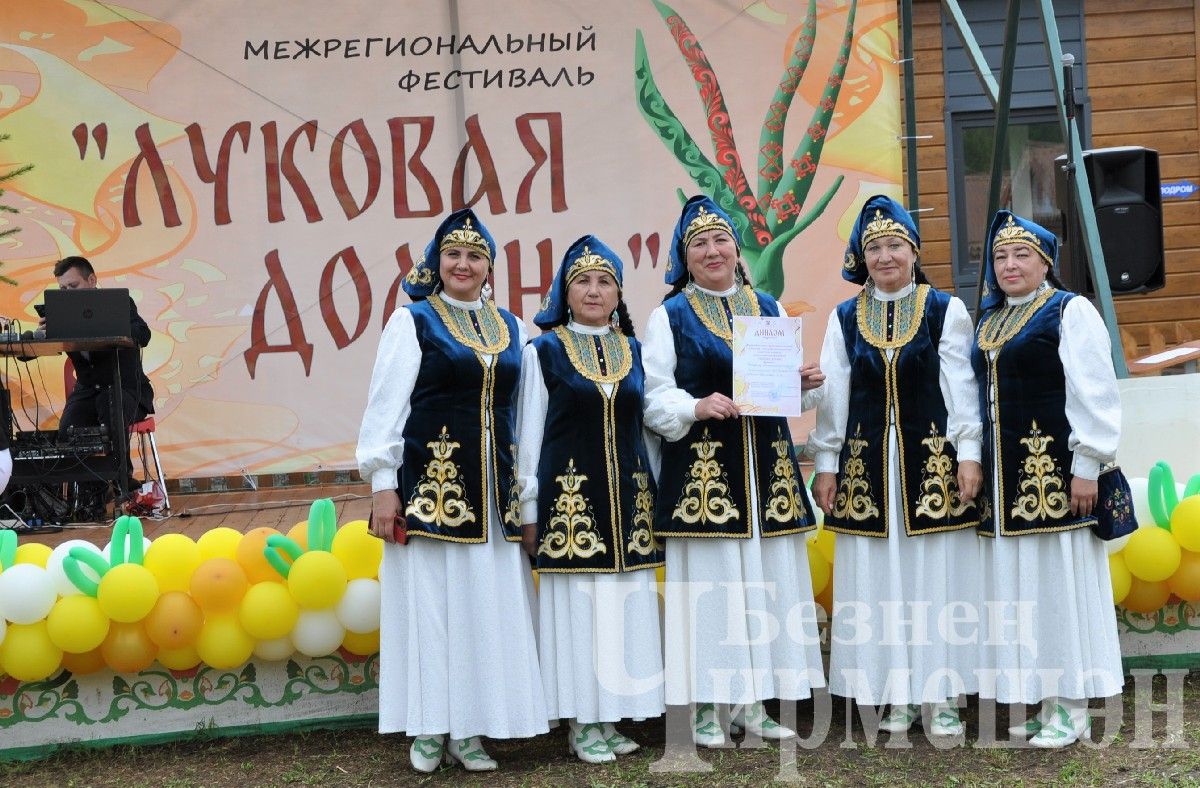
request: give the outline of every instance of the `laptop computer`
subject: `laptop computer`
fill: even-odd
[[[131,337],[130,299],[128,288],[95,288],[93,289],[47,290],[44,294],[47,339],[69,340],[108,337]]]

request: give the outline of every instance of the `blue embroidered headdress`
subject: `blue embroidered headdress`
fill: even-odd
[[[698,195],[689,199],[684,205],[679,219],[675,227],[665,277],[666,284],[673,286],[688,275],[686,249],[689,242],[699,233],[716,229],[724,230],[732,237],[739,252],[740,248],[739,236],[729,215],[707,196]]]
[[[869,277],[863,249],[872,241],[880,237],[895,236],[904,239],[912,246],[915,252],[920,253],[920,236],[909,212],[893,199],[883,195],[874,195],[866,201],[851,232],[842,269],[843,278],[856,284],[863,285]],[[915,274],[919,279],[924,280],[923,274]]]
[[[413,266],[403,280],[402,287],[412,299],[427,298],[435,292],[440,280],[440,252],[449,247],[465,247],[477,251],[488,259],[489,263],[495,259],[496,245],[490,233],[470,208],[466,208],[449,214],[438,227],[423,256],[414,262]]]
[[[544,329],[560,324],[565,320],[568,306],[567,289],[575,278],[589,271],[603,271],[609,273],[620,288],[622,284],[623,265],[618,255],[609,247],[593,235],[586,235],[574,242],[566,252],[555,276],[549,293],[542,303],[540,310],[534,318],[535,325]]]
[[[1058,239],[1053,233],[1036,223],[1016,215],[1010,211],[1002,209],[996,213],[989,229],[984,262],[984,277],[983,292],[980,303],[981,312],[1005,303],[1005,295],[999,286],[993,259],[996,249],[1006,245],[1021,243],[1031,246],[1053,271],[1058,259]]]

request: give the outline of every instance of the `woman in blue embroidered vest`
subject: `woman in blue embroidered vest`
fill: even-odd
[[[726,742],[725,716],[717,705],[735,704],[733,723],[767,739],[794,735],[765,714],[762,699],[801,700],[824,683],[804,533],[816,523],[801,481],[786,418],[741,416],[732,399],[732,316],[780,316],[777,301],[747,284],[733,222],[712,200],[698,195],[687,202],[675,229],[665,281],[674,289],[649,318],[643,354],[647,380],[646,424],[664,438],[654,532],[666,540],[665,659],[667,704],[696,704],[692,736],[702,746],[721,746]],[[814,363],[801,370],[807,408],[824,376]]]
[[[402,285],[414,302],[391,315],[380,342],[356,452],[361,473],[373,487],[372,532],[388,541],[380,569],[382,589],[379,732],[402,731],[414,737],[409,756],[415,770],[430,772],[443,760],[457,761],[470,771],[496,769],[479,737],[520,738],[547,732],[548,723],[531,616],[532,583],[527,560],[519,548],[520,528],[514,465],[515,423],[522,348],[526,337],[522,323],[480,296],[497,247],[488,232],[468,208],[447,216]],[[407,526],[407,544],[394,544],[394,524]]]
[[[1091,533],[1101,465],[1113,462],[1120,432],[1121,408],[1105,325],[1090,301],[1052,286],[1051,268],[1057,261],[1058,241],[1050,231],[1007,211],[999,211],[990,227],[983,299],[973,358],[989,442],[988,475],[992,511],[981,526],[984,567],[984,600],[1007,625],[984,638],[980,696],[1014,704],[1043,704],[1033,719],[1010,730],[1015,735],[1030,735],[1034,746],[1062,747],[1088,734],[1088,698],[1105,698],[1122,692],[1123,676],[1105,545]]]
[[[920,238],[907,210],[885,195],[868,198],[852,231],[842,272],[846,280],[866,286],[830,314],[820,362],[829,379],[809,446],[815,453],[814,499],[826,513],[824,527],[838,534],[835,555],[829,691],[865,705],[892,705],[879,729],[900,733],[921,719],[923,703],[929,706],[928,730],[931,735],[956,736],[964,733],[957,706],[960,693],[972,693],[978,646],[948,630],[952,618],[973,612],[979,600],[976,527],[981,520],[974,500],[981,486],[981,428],[975,381],[969,358],[974,327],[962,301],[930,287],[919,267]]]
[[[655,488],[643,435],[644,378],[640,350],[621,297],[622,264],[615,252],[593,236],[585,236],[569,247],[535,323],[546,332],[524,347],[518,458],[521,506],[527,549],[539,568],[539,653],[550,718],[569,718],[568,747],[582,761],[599,764],[639,749],[636,743],[617,732],[614,724],[624,718],[650,718],[663,714],[661,630],[654,567],[662,566],[662,552],[651,531]]]

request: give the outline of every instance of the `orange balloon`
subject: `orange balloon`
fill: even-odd
[[[144,670],[154,662],[158,648],[150,639],[141,622],[123,623],[114,621],[105,640],[100,647],[104,660],[111,669],[117,672],[134,673]]]
[[[224,558],[212,558],[200,564],[192,575],[191,586],[191,597],[206,614],[220,613],[236,611],[249,586],[246,573],[240,563]]]
[[[1193,602],[1200,601],[1200,553],[1182,550],[1180,566],[1166,582],[1170,591],[1182,600]]]
[[[379,652],[380,636],[379,629],[369,633],[361,634],[347,631],[342,644],[346,651],[359,656],[368,656]]]
[[[264,552],[267,538],[272,535],[280,533],[276,529],[268,527],[260,527],[247,532],[242,538],[237,547],[237,561],[245,572],[246,577],[251,584],[266,581],[283,582],[283,577],[267,562]]]
[[[297,543],[303,551],[308,551],[308,546],[307,538],[308,536],[308,521],[301,521],[292,526],[287,533],[287,536]]]
[[[1169,587],[1165,581],[1150,582],[1134,576],[1128,593],[1121,604],[1128,610],[1147,614],[1156,612],[1166,604],[1171,594]]]
[[[200,607],[187,593],[180,591],[170,591],[161,596],[152,610],[143,622],[148,636],[160,649],[177,650],[192,644],[199,633],[203,623],[203,614]]]
[[[79,654],[63,652],[62,665],[73,675],[87,675],[98,671],[106,667],[106,663],[99,647],[90,651]]]

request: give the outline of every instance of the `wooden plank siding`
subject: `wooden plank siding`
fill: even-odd
[[[1091,103],[1091,148],[1136,145],[1159,150],[1162,179],[1200,181],[1200,133],[1197,40],[1200,27],[1200,0],[1084,0],[1088,97]],[[936,0],[915,0],[913,18],[917,135],[932,135],[917,142],[919,205],[929,210],[921,213],[922,266],[936,286],[952,289],[949,199],[942,62],[941,4]],[[1166,288],[1146,295],[1118,296],[1115,300],[1119,323],[1145,350],[1154,338],[1172,343],[1183,337],[1200,338],[1200,196],[1164,202],[1164,237],[1167,269]]]

